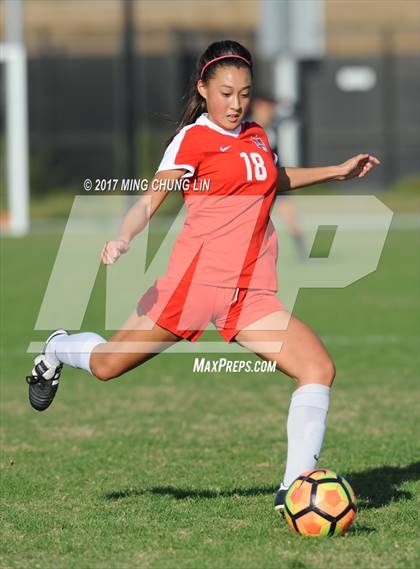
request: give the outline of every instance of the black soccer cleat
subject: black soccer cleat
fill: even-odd
[[[42,411],[48,408],[52,402],[58,389],[63,364],[61,363],[57,366],[51,366],[46,360],[45,353],[48,342],[55,336],[63,334],[68,334],[66,330],[58,329],[51,333],[45,342],[43,350],[34,360],[35,365],[30,376],[25,377],[29,387],[29,400],[32,407],[38,411]]]
[[[286,488],[279,488],[279,489],[276,494],[274,502],[274,509],[280,516],[284,517],[284,511],[285,499],[288,489]]]

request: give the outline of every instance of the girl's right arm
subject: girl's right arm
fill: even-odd
[[[146,225],[165,199],[169,192],[165,187],[164,181],[158,186],[163,188],[154,190],[152,188],[153,180],[174,180],[179,179],[185,172],[184,168],[181,170],[168,170],[157,173],[152,179],[147,189],[128,211],[123,220],[117,239],[105,243],[101,255],[101,261],[105,264],[112,264],[118,259],[120,255],[127,252],[129,248],[131,240],[146,227]]]

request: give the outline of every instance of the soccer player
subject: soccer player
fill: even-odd
[[[175,243],[165,275],[158,279],[138,301],[138,305],[121,329],[108,340],[93,332],[70,334],[61,329],[50,333],[27,381],[29,385],[29,399],[33,408],[42,411],[50,405],[58,388],[63,364],[82,369],[101,381],[109,381],[138,366],[181,339],[196,341],[211,320],[227,342],[235,341],[264,359],[274,361],[277,368],[295,380],[297,388],[292,397],[287,422],[288,448],[285,474],[275,500],[275,508],[281,512],[286,489],[300,473],[315,468],[324,436],[331,387],[335,376],[335,367],[320,338],[304,323],[286,309],[277,295],[276,259],[277,255],[277,239],[269,214],[277,190],[289,190],[324,182],[365,176],[380,160],[368,154],[359,154],[338,165],[314,168],[280,168],[277,157],[271,150],[264,129],[257,123],[244,121],[252,95],[253,64],[250,52],[238,42],[226,40],[212,43],[199,58],[188,101],[175,133],[170,140],[158,169],[145,194],[133,205],[124,218],[118,236],[104,245],[101,255],[103,264],[111,264],[128,251],[133,238],[142,231],[168,194],[170,185],[175,181],[200,183],[207,180],[209,184],[204,191],[182,190],[188,211],[185,223]]]

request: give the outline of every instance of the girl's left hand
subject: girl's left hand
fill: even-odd
[[[357,177],[361,178],[367,174],[375,165],[379,165],[380,161],[375,157],[371,155],[367,154],[360,154],[353,157],[339,165],[338,168],[340,173],[336,179],[339,180],[344,180],[351,179]]]

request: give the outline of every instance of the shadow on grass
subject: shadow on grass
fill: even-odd
[[[380,508],[394,501],[409,500],[413,497],[410,492],[399,490],[399,486],[406,481],[413,481],[420,478],[420,461],[403,467],[395,466],[384,466],[360,472],[351,472],[343,475],[350,483],[354,489],[357,497],[358,509],[367,509]],[[227,498],[235,496],[241,496],[274,495],[278,486],[263,486],[247,488],[235,488],[231,490],[203,490],[186,489],[170,486],[155,486],[147,488],[130,488],[103,494],[105,499],[112,501],[148,494],[170,496],[178,500],[193,499],[208,499]]]
[[[409,465],[401,467],[397,466],[384,466],[375,468],[360,472],[350,472],[343,475],[351,484],[356,494],[358,505],[358,509],[369,509],[380,508],[392,502],[412,499],[412,494],[406,491],[400,490],[399,486],[406,481],[415,481],[420,479],[420,462],[416,462]]]
[[[357,518],[356,516],[356,520],[355,525],[352,525],[348,531],[347,535],[353,537],[357,537],[361,535],[366,535],[374,533],[377,531],[376,529],[371,527],[358,525]]]
[[[130,497],[151,494],[170,496],[178,500],[191,499],[211,499],[223,497],[244,496],[269,495],[274,495],[278,487],[270,486],[266,486],[250,488],[235,488],[231,490],[197,490],[176,488],[172,486],[157,486],[159,487],[141,488],[132,488],[108,493],[104,495],[105,499],[112,500],[117,500]]]

